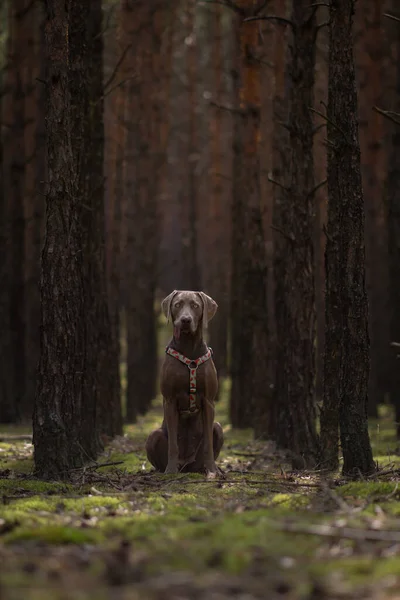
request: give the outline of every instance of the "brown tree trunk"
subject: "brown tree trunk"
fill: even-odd
[[[387,183],[386,185],[388,213],[389,268],[390,282],[390,326],[391,342],[400,343],[400,212],[400,124],[387,120],[390,136]],[[389,32],[390,37],[395,40],[393,51],[394,68],[391,72],[394,76],[395,88],[388,98],[386,96],[382,108],[400,114],[400,59],[399,22],[388,21],[388,25],[394,30]],[[391,349],[390,372],[391,400],[395,408],[396,429],[397,437],[400,440],[400,370],[399,347],[394,345]],[[400,19],[399,5],[394,1],[388,12]]]
[[[331,0],[330,9],[329,89],[327,119],[328,147],[328,192],[329,196],[326,253],[326,332],[324,386],[324,404],[320,428],[326,432],[322,437],[324,456],[327,466],[334,466],[337,449],[336,439],[337,417],[339,417],[341,445],[344,459],[343,474],[348,475],[368,474],[374,470],[374,465],[368,431],[368,382],[369,364],[368,305],[365,284],[364,212],[361,179],[357,115],[357,100],[353,54],[353,29],[354,0]]]
[[[4,375],[5,384],[4,388],[11,396],[4,396],[4,405],[9,407],[7,420],[21,418],[25,401],[26,369],[26,351],[25,280],[24,275],[25,241],[24,197],[27,159],[25,144],[25,104],[26,84],[25,69],[27,57],[30,32],[31,4],[26,0],[18,0],[8,5],[8,35],[7,64],[5,76],[4,118],[7,125],[3,143],[5,220],[4,220],[6,240],[5,269],[7,276],[7,291],[9,295],[6,305],[8,311],[6,328],[4,333],[7,351],[9,373]]]
[[[232,139],[233,117],[232,112],[221,107],[231,108],[233,100],[232,78],[230,74],[232,65],[232,12],[217,6],[212,17],[215,21],[213,50],[212,55],[214,69],[213,78],[213,102],[218,106],[209,106],[206,115],[211,124],[210,133],[212,142],[210,171],[211,183],[211,204],[208,214],[207,225],[209,244],[206,255],[203,260],[204,275],[209,277],[207,288],[218,304],[218,317],[211,322],[209,338],[219,378],[228,376],[228,353],[229,293],[231,269],[230,264],[230,225],[232,186]]]
[[[24,70],[25,106],[25,127],[24,138],[26,159],[24,201],[25,239],[25,291],[24,295],[26,332],[25,341],[26,368],[24,397],[19,411],[21,420],[31,422],[34,402],[38,362],[40,350],[40,295],[39,291],[40,269],[40,256],[42,241],[42,231],[44,223],[44,207],[45,151],[43,135],[44,115],[41,109],[44,101],[43,68],[43,18],[42,5],[38,3],[28,3],[25,18],[27,22],[25,38],[26,49]]]
[[[268,404],[269,385],[267,365],[268,361],[268,324],[266,291],[267,273],[265,242],[261,206],[260,173],[260,111],[261,89],[259,50],[259,28],[257,23],[243,23],[243,16],[251,16],[258,3],[252,0],[243,0],[238,4],[244,14],[237,17],[236,29],[237,43],[237,61],[236,86],[239,105],[235,121],[234,138],[234,161],[232,219],[231,341],[231,368],[232,384],[230,402],[230,417],[233,426],[241,428],[254,426],[256,408]]]
[[[323,393],[323,376],[325,333],[325,268],[324,261],[326,237],[324,231],[326,224],[327,202],[327,186],[322,184],[315,194],[315,237],[314,241],[315,269],[316,323],[316,401],[322,401]],[[327,103],[328,87],[328,29],[324,27],[319,30],[316,42],[315,105],[315,109],[324,114]],[[326,120],[319,115],[315,114],[314,159],[315,166],[316,182],[323,182],[326,178],[327,161],[326,152]],[[317,14],[318,22],[323,23],[328,21],[328,7],[320,7]]]
[[[2,117],[2,142],[1,146],[2,158],[1,202],[0,257],[0,273],[2,284],[0,288],[0,324],[1,328],[0,345],[2,360],[0,364],[0,422],[5,423],[16,422],[18,414],[16,404],[15,381],[14,338],[11,320],[11,299],[14,282],[14,275],[11,269],[11,256],[13,251],[14,223],[11,207],[11,188],[12,140],[14,135],[13,92],[15,85],[15,70],[16,64],[13,56],[14,34],[12,7],[7,7],[2,16],[8,23],[8,37],[6,47],[6,55],[7,61],[2,76],[3,82],[1,99]]]
[[[96,416],[100,434],[110,439],[122,432],[122,417],[120,387],[118,342],[112,334],[112,327],[107,298],[105,254],[104,156],[103,87],[103,63],[102,0],[91,0],[86,32],[88,48],[88,66],[89,104],[85,118],[87,144],[85,170],[82,174],[86,185],[87,209],[87,246],[86,250],[89,262],[86,282],[88,303],[87,308],[89,333],[87,358],[89,367],[89,356],[92,362],[94,381],[90,381],[87,396],[96,391]],[[89,435],[92,424],[89,422]]]
[[[102,76],[93,46],[93,27],[99,32],[99,4],[74,0],[64,3],[53,0],[46,0],[46,54],[48,63],[47,136],[49,179],[46,207],[46,230],[42,261],[41,286],[42,315],[41,328],[41,352],[34,418],[34,455],[37,474],[44,478],[67,478],[69,470],[95,457],[101,446],[98,427],[104,432],[104,421],[96,410],[104,408],[104,396],[108,394],[109,410],[114,410],[111,400],[115,398],[115,370],[112,356],[105,362],[104,350],[107,343],[109,352],[111,335],[105,292],[102,179],[99,175],[103,164],[102,149],[102,131],[93,101],[92,92],[99,99],[94,70],[100,70],[98,85],[102,85]]]
[[[274,388],[281,385],[275,378],[279,373],[276,367],[277,355],[277,310],[276,301],[280,293],[280,281],[275,278],[276,268],[279,268],[279,262],[276,266],[276,247],[280,240],[281,235],[276,229],[279,225],[280,206],[283,201],[284,188],[289,167],[290,150],[288,129],[284,126],[288,120],[288,102],[287,83],[288,71],[287,67],[288,53],[287,46],[289,30],[287,26],[277,22],[274,29],[273,48],[273,78],[274,82],[272,104],[273,121],[272,130],[272,152],[271,165],[272,177],[269,178],[272,185],[270,189],[273,196],[272,205],[272,228],[274,235],[271,240],[273,248],[272,271],[270,275],[270,283],[273,287],[273,313],[274,321],[270,321],[272,326],[270,342],[272,359],[271,374],[271,384]],[[276,440],[277,431],[281,430],[285,422],[283,418],[280,403],[272,402],[270,410],[271,414],[268,425],[270,437]],[[271,8],[271,13],[283,17],[288,17],[288,7],[277,0]]]
[[[143,414],[148,410],[156,392],[157,357],[156,322],[154,311],[157,271],[158,242],[157,199],[161,174],[161,134],[159,126],[159,116],[162,87],[160,83],[160,54],[162,50],[162,37],[165,24],[166,9],[165,2],[160,0],[150,6],[146,1],[126,7],[132,27],[131,31],[135,38],[134,56],[132,63],[136,77],[130,100],[131,104],[127,125],[127,144],[130,151],[126,168],[129,175],[127,194],[127,213],[128,221],[126,257],[125,265],[127,276],[126,313],[128,352],[127,365],[128,385],[126,418],[130,422],[134,422],[138,413]]]
[[[383,0],[371,0],[367,2],[356,3],[355,31],[355,53],[357,78],[359,82],[359,117],[362,181],[365,206],[366,281],[369,303],[370,360],[369,399],[369,416],[377,416],[377,406],[384,402],[388,387],[389,341],[387,227],[387,218],[384,197],[385,154],[383,144],[384,137],[382,116],[373,110],[373,106],[384,106],[383,81],[384,74],[383,63],[384,41],[382,27],[383,11]]]
[[[317,31],[315,13],[317,8],[310,8],[308,0],[294,0],[292,10],[293,38],[291,43],[289,109],[290,158],[287,182],[279,204],[275,209],[275,225],[278,235],[276,239],[275,252],[277,343],[275,402],[279,407],[281,418],[276,438],[279,445],[290,450],[299,462],[305,466],[315,466],[318,454],[318,441],[316,432],[315,395],[315,342],[316,326],[314,267],[314,201],[313,118],[310,109],[314,101],[315,40]]]

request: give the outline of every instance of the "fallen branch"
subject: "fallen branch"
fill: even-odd
[[[395,543],[400,543],[400,531],[376,530],[366,530],[347,527],[340,527],[329,525],[303,525],[296,523],[280,523],[270,520],[266,521],[271,527],[282,531],[308,535],[312,535],[333,538],[340,538],[358,541],[377,541]]]
[[[5,443],[9,442],[20,441],[28,441],[32,444],[32,435],[23,434],[17,435],[9,435],[5,434],[7,435],[1,435],[0,438],[0,442],[5,442]]]

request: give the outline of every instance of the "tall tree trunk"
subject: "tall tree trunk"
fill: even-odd
[[[400,125],[388,120],[390,136],[387,183],[388,226],[390,289],[390,322],[391,342],[400,343],[400,213]],[[389,95],[389,99],[385,99],[383,108],[400,114],[400,52],[399,23],[389,21],[394,30],[390,37],[395,40],[393,56],[395,65],[394,72],[395,88],[394,93]],[[400,437],[400,362],[398,345],[391,348],[390,370],[391,400],[395,408],[396,431],[398,440]],[[393,0],[389,13],[400,19],[399,4]]]
[[[26,371],[26,349],[25,282],[24,278],[25,242],[24,200],[26,168],[25,127],[25,101],[26,87],[25,66],[27,54],[32,49],[27,49],[30,37],[30,27],[29,20],[32,7],[27,0],[18,0],[8,5],[8,42],[4,105],[3,113],[7,129],[3,144],[5,213],[6,241],[5,268],[7,275],[6,281],[9,297],[6,304],[8,311],[6,328],[4,332],[7,350],[9,374],[4,373],[4,392],[9,391],[10,397],[4,396],[3,404],[8,407],[6,420],[20,419],[25,397]]]
[[[114,410],[111,401],[115,396],[115,387],[107,384],[115,381],[113,357],[105,364],[104,349],[111,336],[105,293],[102,178],[98,177],[103,163],[102,150],[97,147],[102,144],[102,133],[91,93],[99,99],[93,71],[99,68],[93,46],[93,27],[99,28],[98,10],[100,0],[94,4],[75,0],[60,4],[57,0],[46,0],[46,54],[48,63],[47,110],[46,132],[47,136],[49,179],[46,207],[46,230],[42,261],[41,286],[42,315],[41,326],[41,351],[34,417],[34,455],[37,474],[44,478],[67,478],[69,470],[95,457],[101,446],[98,426],[104,431],[104,422],[97,413],[98,405],[103,411],[105,394],[111,394],[109,410]]]
[[[96,416],[100,434],[110,439],[122,432],[122,417],[120,387],[118,341],[114,338],[107,298],[105,251],[105,223],[104,176],[103,65],[102,4],[101,0],[91,0],[86,32],[88,48],[88,67],[89,103],[86,116],[87,121],[86,138],[88,142],[86,152],[87,158],[83,175],[86,186],[87,207],[87,254],[89,262],[86,282],[88,303],[88,331],[91,337],[87,339],[88,345],[87,359],[92,358],[93,378],[88,389],[88,398],[94,389],[96,393]]]
[[[293,35],[289,69],[291,80],[289,99],[290,164],[287,178],[288,184],[275,211],[275,221],[279,236],[276,241],[275,256],[277,347],[275,403],[280,405],[282,420],[276,436],[279,445],[290,450],[298,460],[301,456],[304,466],[315,466],[318,454],[318,443],[316,429],[315,398],[315,340],[316,328],[314,267],[314,197],[313,118],[310,109],[314,99],[315,40],[317,32],[315,14],[316,8],[310,8],[309,0],[294,0],[292,10]]]
[[[230,254],[230,226],[232,187],[232,137],[233,119],[232,112],[220,107],[232,108],[233,90],[231,74],[232,60],[232,12],[221,7],[216,7],[212,17],[215,21],[214,39],[212,56],[214,69],[213,78],[214,101],[217,106],[208,108],[206,115],[211,124],[211,137],[212,141],[210,173],[211,177],[211,204],[207,221],[209,244],[207,255],[202,261],[205,265],[204,275],[209,275],[210,282],[207,287],[211,295],[218,302],[218,317],[211,322],[209,340],[214,353],[214,359],[219,378],[228,376],[228,336],[231,263]]]
[[[327,186],[323,185],[315,192],[315,237],[314,241],[315,269],[316,323],[316,401],[322,401],[323,393],[323,376],[325,333],[325,269],[324,260],[326,236],[324,232],[326,225],[327,201]],[[328,85],[328,29],[324,27],[318,31],[316,43],[315,108],[320,112],[322,107],[327,105]],[[326,178],[327,161],[326,152],[326,120],[319,115],[315,115],[314,157],[316,182],[323,182]],[[328,21],[328,7],[320,6],[317,14],[318,22],[323,23]]]
[[[231,368],[232,384],[230,402],[230,414],[232,426],[242,428],[254,426],[256,407],[267,405],[269,386],[267,365],[268,359],[268,324],[266,291],[267,269],[265,244],[261,205],[259,144],[260,140],[260,111],[261,89],[259,50],[259,29],[257,23],[245,23],[241,15],[237,20],[235,33],[237,37],[237,96],[240,105],[235,122],[232,221],[231,342]],[[252,0],[242,0],[239,4],[244,16],[251,16],[258,3]]]
[[[10,258],[13,251],[13,242],[14,222],[11,210],[11,184],[12,140],[14,135],[13,102],[13,92],[15,85],[15,62],[13,58],[14,33],[12,8],[8,6],[2,15],[4,21],[8,21],[8,37],[6,45],[6,64],[2,73],[2,94],[1,98],[2,128],[1,152],[2,164],[1,198],[0,213],[1,220],[0,239],[0,275],[1,279],[0,292],[0,324],[1,328],[0,345],[2,360],[0,364],[0,422],[5,423],[16,422],[18,414],[16,402],[15,378],[14,341],[11,319],[11,299],[15,276],[12,272]]]
[[[330,9],[329,89],[327,119],[328,147],[328,192],[329,196],[326,253],[326,336],[324,382],[324,410],[321,417],[322,425],[334,434],[338,413],[339,419],[341,444],[344,458],[343,473],[349,475],[367,474],[375,470],[368,432],[368,385],[369,363],[368,306],[365,283],[364,212],[361,179],[357,115],[357,104],[353,52],[353,29],[354,0],[331,0]],[[325,459],[332,462],[337,449],[335,435],[326,438],[324,443]]]
[[[190,82],[190,78],[196,71],[196,53],[194,27],[195,0],[180,1],[174,4],[171,80],[170,78],[169,118],[170,122],[167,149],[167,186],[163,210],[163,225],[160,256],[160,285],[163,290],[168,292],[172,289],[200,289],[200,271],[197,253],[197,208],[195,184],[195,168],[197,161],[195,149],[195,108],[193,104],[195,87]]]
[[[132,170],[129,180],[130,190],[127,196],[128,228],[126,268],[127,274],[126,315],[128,351],[127,367],[128,377],[127,409],[126,416],[129,422],[135,421],[137,414],[143,414],[148,410],[156,392],[157,359],[156,324],[154,310],[157,270],[158,242],[157,199],[161,174],[160,163],[161,139],[159,124],[159,116],[162,87],[160,83],[160,54],[162,50],[162,36],[165,25],[166,7],[162,0],[150,5],[145,1],[126,8],[131,11],[130,21],[137,31],[135,48],[131,50],[136,58],[133,63],[137,79],[131,100],[132,105],[127,126],[128,146],[131,150],[127,171]]]
[[[359,119],[362,179],[365,207],[366,281],[369,304],[370,357],[369,410],[371,416],[377,416],[377,406],[384,402],[385,394],[388,390],[388,376],[387,367],[389,363],[388,272],[387,239],[387,217],[384,198],[385,154],[383,144],[384,137],[382,116],[373,110],[373,106],[383,106],[385,97],[383,83],[384,71],[382,64],[384,45],[382,22],[384,9],[382,0],[371,0],[367,2],[356,3],[355,32],[355,48],[356,72],[359,83]]]
[[[272,175],[269,179],[272,184],[271,191],[273,196],[272,217],[272,228],[274,235],[272,239],[273,250],[272,271],[270,275],[270,282],[273,287],[273,314],[274,320],[270,340],[272,359],[272,364],[271,368],[272,378],[271,384],[273,388],[282,384],[274,378],[281,375],[276,367],[277,355],[277,312],[279,308],[276,301],[280,293],[280,281],[275,278],[276,269],[279,268],[279,261],[276,265],[276,250],[277,244],[281,243],[281,234],[276,229],[278,225],[280,206],[283,201],[284,186],[289,168],[289,161],[290,151],[288,130],[285,126],[288,120],[288,70],[287,66],[288,56],[287,44],[289,31],[286,25],[277,22],[274,29],[273,48],[273,87],[272,110],[273,115],[272,134]],[[284,414],[280,403],[273,402],[270,410],[271,414],[268,425],[270,437],[276,440],[277,432],[285,426]],[[283,5],[277,0],[271,7],[271,13],[285,18],[289,16],[287,2]]]
[[[24,397],[20,407],[20,416],[22,420],[31,422],[33,410],[39,353],[40,353],[40,295],[39,291],[40,269],[40,257],[44,219],[44,208],[45,152],[43,131],[44,127],[44,115],[41,109],[44,100],[43,69],[43,12],[41,3],[29,3],[25,17],[27,21],[25,44],[29,47],[25,55],[24,76],[25,100],[25,129],[24,138],[26,159],[24,201],[25,239],[25,261],[24,265],[25,277],[25,321],[26,325],[25,348],[25,364],[26,368]]]

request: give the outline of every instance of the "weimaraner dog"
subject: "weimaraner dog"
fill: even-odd
[[[161,373],[161,390],[163,397],[164,417],[161,428],[152,432],[146,442],[147,458],[157,471],[172,474],[180,472],[205,472],[210,479],[216,476],[217,470],[215,462],[223,445],[224,440],[222,427],[218,422],[214,422],[214,401],[218,388],[217,374],[212,358],[212,353],[203,340],[203,332],[217,311],[217,303],[203,292],[185,291],[175,290],[163,300],[161,305],[164,315],[173,322],[173,336],[166,349],[166,354]]]

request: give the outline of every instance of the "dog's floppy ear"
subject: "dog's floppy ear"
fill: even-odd
[[[175,290],[167,296],[161,303],[161,308],[167,320],[168,323],[171,315],[171,304],[174,297],[178,292],[178,290]]]
[[[203,292],[198,292],[199,295],[203,303],[203,328],[206,329],[209,321],[213,318],[218,308],[217,303],[209,296]]]

